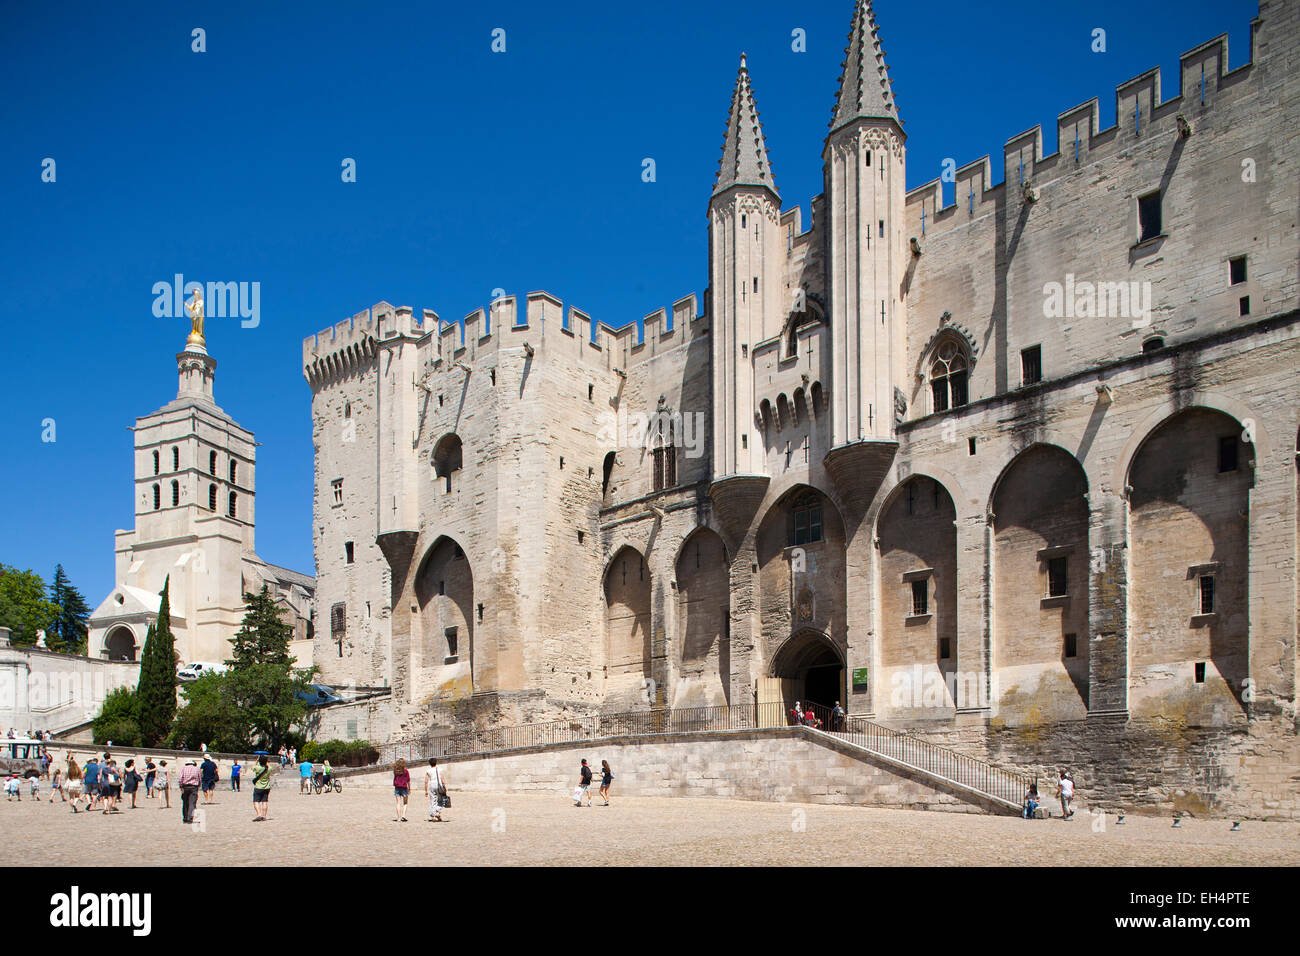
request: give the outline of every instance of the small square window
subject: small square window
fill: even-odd
[[[878,238],[885,238],[885,224],[884,220],[878,220]]]
[[[1218,473],[1226,473],[1235,472],[1238,468],[1238,444],[1236,435],[1220,437],[1218,448]]]
[[[1247,261],[1245,256],[1239,256],[1229,260],[1230,274],[1230,284],[1235,285],[1243,283],[1247,280]]]
[[[594,385],[589,383],[588,388],[588,399],[589,401],[593,400],[594,396]]]
[[[1249,296],[1244,296],[1239,299],[1239,316],[1246,316],[1250,315],[1250,300]]]
[[[1215,614],[1215,579],[1213,575],[1202,575],[1199,579],[1199,614]]]
[[[1076,658],[1078,655],[1077,640],[1077,634],[1073,634],[1064,635],[1064,656],[1067,658]]]
[[[1150,354],[1161,350],[1164,346],[1164,339],[1158,336],[1150,338],[1143,342],[1141,351],[1145,354]]]
[[[1039,383],[1042,379],[1041,356],[1041,346],[1034,346],[1021,351],[1022,373],[1022,386],[1029,386]]]
[[[944,637],[939,639],[939,657],[942,661],[951,659],[951,638]]]
[[[973,457],[976,453],[976,438],[970,437],[968,440],[968,455]]]
[[[912,616],[928,615],[928,580],[917,580],[911,582],[912,602]]]
[[[1202,684],[1205,682],[1206,668],[1205,662],[1197,662],[1195,665],[1195,683]]]
[[[345,558],[347,564],[354,564],[354,542],[349,541],[345,543]]]
[[[1138,211],[1140,231],[1140,243],[1155,238],[1162,234],[1162,221],[1161,194],[1158,190],[1138,198]]]
[[[1056,557],[1048,559],[1048,597],[1061,597],[1068,595],[1068,557]]]

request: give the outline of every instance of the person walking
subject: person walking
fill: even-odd
[[[580,772],[580,781],[576,795],[575,806],[582,806],[581,798],[584,794],[587,799],[587,806],[591,807],[590,787],[593,775],[587,761],[584,757],[581,761]]]
[[[1073,800],[1075,789],[1073,779],[1066,770],[1061,770],[1057,791],[1061,806],[1064,820],[1069,820],[1075,814],[1071,805]]]
[[[134,759],[126,761],[123,777],[124,781],[124,792],[130,796],[130,808],[133,809],[137,808],[137,794],[139,785],[143,778],[135,768]]]
[[[198,800],[200,777],[199,769],[193,760],[188,760],[181,770],[179,781],[183,822],[187,824],[192,822],[193,813]]]
[[[257,822],[266,821],[269,808],[269,794],[271,786],[271,773],[267,756],[261,755],[258,761],[258,765],[253,778],[253,806],[255,814],[253,821]]]
[[[155,784],[155,791],[162,796],[166,804],[158,809],[170,809],[170,796],[169,773],[166,759],[160,759]]]
[[[59,794],[63,802],[66,802],[66,796],[63,792],[62,776],[63,772],[62,768],[55,768],[52,779],[51,786],[51,794],[48,802],[53,803],[55,793]]]
[[[609,806],[609,793],[613,778],[611,769],[607,760],[602,760],[602,780],[599,792],[604,802],[603,805]]]
[[[231,790],[235,792],[240,792],[240,776],[242,768],[237,759],[233,763],[231,770]]]
[[[801,725],[803,722],[803,710],[800,701],[796,700],[792,709],[791,714],[795,723]]]
[[[81,768],[69,751],[66,758],[67,762],[67,780],[65,784],[65,793],[71,799],[73,813],[78,812],[77,807],[83,792],[83,777]]]
[[[837,699],[833,712],[833,725],[832,730],[838,732],[844,731],[846,714],[840,703]]]
[[[122,776],[114,759],[108,759],[105,767],[101,769],[101,793],[104,805],[103,813],[121,812],[116,806],[122,790]]]
[[[312,762],[305,759],[299,764],[300,780],[300,794],[310,794],[310,784],[313,772]]]
[[[200,766],[201,786],[205,803],[209,804],[213,803],[214,793],[219,776],[218,764],[205,752],[203,761]]]
[[[96,758],[92,755],[87,761],[84,768],[85,791],[87,798],[87,813],[99,808],[100,797],[100,789],[99,784],[100,768]]]
[[[144,783],[145,785],[147,798],[153,798],[157,769],[151,757],[146,758]]]
[[[289,759],[287,749],[285,745],[282,745],[279,749],[278,754],[281,768],[287,765]]]
[[[429,758],[429,769],[426,773],[424,788],[429,804],[430,822],[443,822],[442,810],[450,804],[446,788],[445,779],[438,767],[436,758]]]
[[[408,802],[410,785],[410,775],[404,760],[400,758],[392,764],[393,774],[393,783],[396,802],[396,807],[399,817],[395,818],[394,822],[406,822],[406,807]]]

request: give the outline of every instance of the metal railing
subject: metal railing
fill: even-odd
[[[471,726],[427,734],[380,748],[381,761],[388,764],[399,758],[412,762],[443,756],[479,756],[506,751],[627,736],[644,736],[677,733],[783,728],[798,725],[824,733],[908,767],[1018,806],[1037,777],[1001,768],[902,731],[894,730],[861,717],[850,717],[822,704],[800,701],[797,719],[793,700],[762,703],[694,708],[660,708],[641,711],[596,715],[510,726]]]

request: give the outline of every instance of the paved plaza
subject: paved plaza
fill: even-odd
[[[1188,820],[1173,830],[1170,818],[1129,816],[1122,827],[1108,816],[1104,831],[1094,831],[1093,819],[1081,810],[1073,821],[1033,821],[973,814],[693,799],[616,797],[612,805],[575,808],[565,793],[512,795],[454,791],[450,823],[425,823],[424,800],[413,797],[407,824],[394,822],[394,801],[389,791],[352,789],[339,794],[299,796],[294,782],[282,778],[272,792],[269,821],[253,824],[250,788],[237,795],[221,789],[196,826],[183,825],[174,793],[172,810],[160,812],[157,802],[141,798],[142,808],[110,815],[74,813],[58,801],[0,803],[0,865],[85,865],[104,861],[103,853],[129,849],[132,864],[189,865],[629,865],[1300,865],[1300,823],[1247,821],[1236,834],[1224,820]]]

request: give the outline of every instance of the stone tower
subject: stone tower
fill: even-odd
[[[863,492],[875,492],[860,480],[871,476],[877,481],[893,450],[894,427],[905,358],[905,280],[910,254],[904,232],[905,163],[903,134],[870,0],[857,0],[835,105],[823,153],[827,224],[825,229],[827,286],[832,334],[832,378],[830,392],[832,449],[826,463],[839,485],[852,473]],[[868,457],[872,467],[860,467]]]

